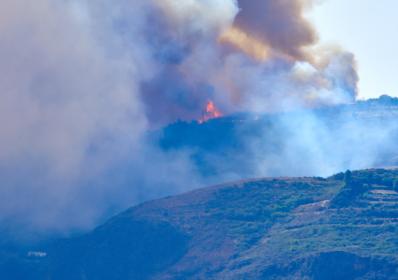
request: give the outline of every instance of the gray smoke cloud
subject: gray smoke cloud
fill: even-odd
[[[262,112],[349,102],[355,100],[357,79],[354,55],[334,48],[316,47],[316,32],[303,15],[307,3],[303,1],[165,0],[78,1],[74,0],[3,0],[0,4],[0,170],[1,179],[0,196],[0,222],[17,221],[36,230],[60,230],[90,227],[109,211],[122,208],[132,203],[165,194],[174,193],[204,184],[209,181],[199,176],[187,150],[165,152],[146,139],[149,130],[179,119],[190,120],[199,118],[206,102],[210,99],[226,114],[242,111]],[[254,43],[256,50],[249,47]]]
[[[272,48],[284,53],[296,59],[301,60],[306,59],[305,47],[311,46],[317,42],[318,37],[314,28],[304,17],[304,12],[312,3],[312,1],[306,0],[294,0],[264,1],[238,0],[240,11],[235,20],[235,24],[257,37],[270,44]]]

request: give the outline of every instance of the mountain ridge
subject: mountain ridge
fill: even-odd
[[[380,98],[348,104],[268,114],[253,114],[243,113],[212,119],[204,123],[180,121],[165,127],[152,136],[166,152],[184,151],[188,154],[195,167],[204,178],[211,182],[229,181],[244,178],[251,178],[265,175],[272,176],[326,176],[347,169],[361,169],[398,164],[397,143],[393,140],[398,138],[398,126],[396,120],[398,116],[398,98],[384,96]],[[307,164],[300,164],[305,160]]]
[[[24,279],[398,279],[398,194],[395,190],[398,178],[398,170],[372,169],[337,174],[331,177],[269,178],[254,179],[222,184],[148,202],[133,207],[115,216],[91,232],[80,237],[56,241],[36,250],[45,252],[46,256],[22,257],[19,264],[36,277]],[[335,198],[348,195],[349,199],[347,203]],[[357,188],[358,192],[353,196],[349,190]],[[0,277],[5,267],[0,265]]]

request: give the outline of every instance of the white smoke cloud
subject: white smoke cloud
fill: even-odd
[[[140,92],[139,83],[154,74],[153,64],[144,41],[140,41],[141,27],[135,23],[145,24],[140,12],[145,10],[124,10],[122,6],[100,3],[42,0],[33,2],[22,0],[1,2],[0,34],[2,38],[0,46],[0,171],[2,178],[0,220],[15,218],[17,222],[25,223],[36,228],[62,228],[88,226],[97,219],[110,207],[120,207],[141,199],[140,191],[148,197],[157,193],[167,193],[173,190],[161,190],[162,186],[173,187],[174,191],[184,179],[183,176],[168,179],[165,173],[171,172],[178,174],[189,167],[182,156],[174,156],[174,165],[169,166],[170,156],[159,152],[143,139],[148,127]],[[128,28],[128,35],[123,34],[120,27],[115,25],[120,16]],[[157,189],[139,190],[160,181]],[[132,170],[124,170],[124,175],[115,168],[129,166]],[[158,173],[156,177],[148,175],[149,171]],[[142,182],[142,186],[134,186],[138,182]],[[139,179],[146,173],[147,178]]]
[[[206,0],[202,1],[192,0],[152,0],[156,7],[161,9],[163,13],[167,16],[168,21],[172,23],[173,27],[177,29],[176,32],[181,34],[184,36],[191,35],[197,33],[212,36],[216,35],[224,29],[228,28],[232,24],[235,17],[238,12],[238,8],[235,2],[230,0]]]
[[[397,146],[395,141],[398,129],[396,124],[390,120],[376,117],[368,110],[361,113],[368,116],[359,117],[358,113],[351,111],[331,114],[332,118],[313,111],[300,111],[293,113],[288,113],[277,118],[272,128],[264,127],[270,131],[263,131],[264,139],[262,144],[254,141],[250,142],[250,149],[257,157],[255,165],[256,169],[255,174],[266,174],[282,176],[288,175],[293,176],[328,176],[349,169],[362,169],[385,166],[395,155]],[[265,138],[273,135],[276,137],[277,147],[270,145],[271,140]]]

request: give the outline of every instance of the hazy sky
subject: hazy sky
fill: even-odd
[[[310,15],[317,27],[322,41],[327,42],[337,43],[355,54],[358,62],[358,67],[360,79],[360,97],[365,98],[374,97],[383,94],[388,94],[394,96],[398,96],[398,80],[397,76],[398,56],[397,52],[398,48],[398,0],[324,0],[322,4],[317,6]]]

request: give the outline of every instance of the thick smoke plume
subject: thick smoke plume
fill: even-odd
[[[311,46],[317,42],[317,35],[312,25],[305,19],[303,14],[305,7],[309,5],[310,1],[295,0],[269,1],[238,0],[240,11],[235,20],[234,25],[244,30],[248,33],[269,45],[275,51],[288,57],[295,60],[305,60],[308,54],[305,53],[305,47]]]
[[[89,227],[106,213],[138,201],[199,186],[208,180],[199,176],[189,157],[189,151],[165,152],[145,138],[148,131],[179,119],[188,120],[200,118],[204,106],[210,99],[226,114],[242,111],[266,112],[349,102],[355,100],[357,79],[354,56],[337,48],[316,46],[317,34],[303,15],[310,2],[295,0],[140,0],[102,1],[74,0],[3,0],[0,4],[0,174],[0,222],[17,221],[26,226],[41,230]]]

